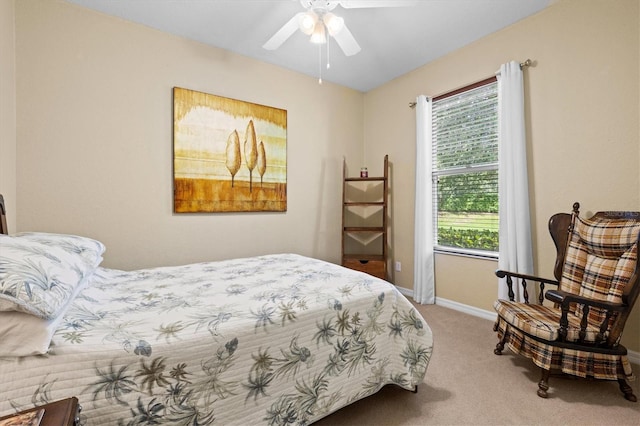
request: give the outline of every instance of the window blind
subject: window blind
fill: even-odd
[[[452,168],[497,163],[498,159],[497,115],[497,83],[494,82],[456,95],[433,102],[432,112],[433,116],[433,170],[443,171]]]
[[[498,211],[498,133],[497,82],[493,82],[435,100],[432,107],[433,172],[434,188],[433,195],[435,239],[437,245],[470,249],[497,251]]]

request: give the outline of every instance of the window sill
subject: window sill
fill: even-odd
[[[479,259],[498,260],[499,256],[498,252],[479,250],[460,248],[440,246],[434,246],[434,252],[440,254],[452,255],[456,256],[469,257]]]

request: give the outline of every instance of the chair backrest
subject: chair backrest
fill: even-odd
[[[613,326],[621,320],[620,333],[639,291],[638,278],[638,243],[640,236],[640,212],[599,212],[589,219],[583,219],[578,216],[578,206],[577,202],[571,215],[555,215],[555,230],[550,229],[558,250],[558,258],[554,272],[560,283],[559,290],[578,295],[594,300],[628,304],[628,309],[611,317],[609,323]],[[593,307],[589,312],[588,319],[590,323],[600,326],[605,320],[605,311]],[[571,307],[575,314],[582,316],[582,305]],[[563,226],[565,238],[563,243],[562,232]]]
[[[548,226],[549,230],[557,251],[556,260],[554,270],[554,276],[559,283],[561,280],[569,233],[571,232],[572,214],[568,213],[557,213],[550,218]],[[580,206],[577,202],[574,206],[574,211]]]
[[[8,230],[6,216],[6,210],[3,197],[0,193],[0,234],[8,234]]]

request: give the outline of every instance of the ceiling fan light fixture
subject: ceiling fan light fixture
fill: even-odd
[[[323,21],[330,35],[333,36],[337,35],[344,27],[344,19],[335,15],[331,12],[327,12],[323,17]]]
[[[310,36],[310,41],[319,46],[326,45],[327,51],[327,66],[329,53],[329,38],[333,38],[338,46],[346,56],[353,56],[362,50],[342,17],[334,15],[332,11],[339,5],[346,9],[355,8],[378,7],[392,7],[417,2],[417,0],[298,0],[305,10],[297,13],[286,22],[262,47],[268,50],[274,50],[278,48],[290,37],[299,30],[306,35]]]
[[[323,22],[319,21],[317,21],[315,26],[311,35],[310,40],[312,43],[317,44],[322,44],[326,43],[326,41],[325,26]]]
[[[318,22],[318,17],[316,13],[310,10],[300,16],[299,23],[299,28],[304,34],[309,35],[313,33]]]

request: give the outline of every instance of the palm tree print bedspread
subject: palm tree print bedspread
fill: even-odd
[[[291,254],[283,254],[126,272],[99,267],[91,283],[76,298],[55,335],[48,355],[0,359],[0,414],[76,395],[83,406],[82,416],[87,425],[184,425],[233,424],[306,425],[377,391],[387,383],[413,390],[424,378],[432,349],[432,332],[417,311],[390,283],[319,260]]]

